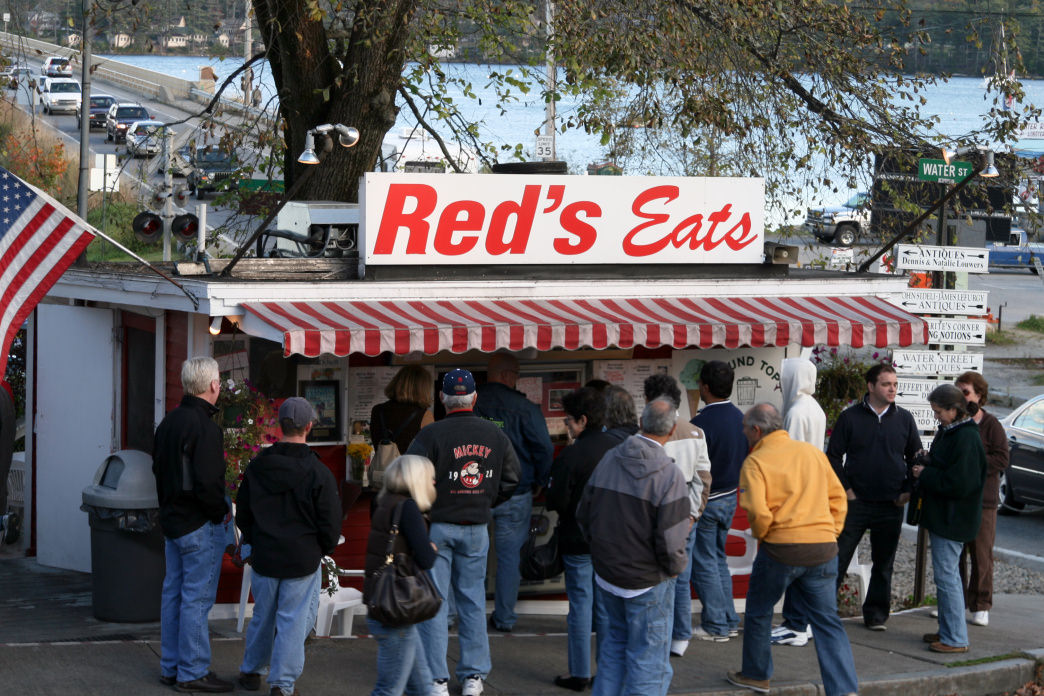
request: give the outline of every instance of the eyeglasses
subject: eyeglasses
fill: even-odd
[[[969,387],[958,387],[961,392],[966,396],[968,396],[972,395],[973,391],[973,389]]]

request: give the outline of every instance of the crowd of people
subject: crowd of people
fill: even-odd
[[[724,676],[732,684],[767,693],[772,675],[771,646],[814,643],[826,696],[857,694],[858,680],[849,640],[837,612],[837,595],[856,547],[869,531],[872,569],[861,612],[867,630],[885,631],[890,613],[892,568],[904,516],[928,530],[938,601],[939,632],[923,636],[930,650],[945,653],[968,651],[968,623],[986,626],[992,598],[992,550],[1000,474],[1007,465],[1007,443],[997,419],[985,411],[989,385],[973,371],[935,389],[928,398],[940,429],[926,453],[912,415],[896,404],[897,373],[885,362],[866,372],[866,391],[829,428],[815,395],[816,369],[807,359],[787,359],[782,366],[783,409],[761,402],[742,412],[731,400],[735,373],[726,362],[708,361],[699,374],[700,409],[690,421],[680,418],[681,388],[669,374],[654,373],[644,383],[645,405],[639,416],[628,390],[597,379],[561,398],[569,444],[555,452],[542,411],[516,389],[520,367],[513,355],[493,354],[483,385],[466,369],[448,371],[438,387],[444,417],[434,421],[426,369],[404,366],[385,390],[390,401],[373,408],[373,430],[405,452],[388,466],[372,510],[363,593],[369,607],[390,548],[429,575],[442,601],[434,617],[392,626],[370,613],[368,631],[378,642],[376,695],[449,694],[448,649],[451,619],[456,622],[459,656],[453,672],[464,696],[480,696],[492,667],[487,631],[511,632],[516,623],[521,557],[529,538],[534,498],[543,495],[559,519],[556,536],[568,601],[566,673],[553,678],[557,687],[604,696],[621,694],[666,695],[672,678],[671,658],[684,657],[692,640],[726,642],[743,634],[742,664]],[[272,696],[292,696],[305,663],[304,642],[317,617],[321,559],[337,545],[342,517],[337,482],[305,443],[316,416],[308,401],[294,396],[279,406],[280,441],[264,450],[246,467],[234,515],[253,570],[254,611],[237,682],[245,690],[258,690],[264,677]],[[203,357],[186,360],[181,373],[185,397],[156,430],[154,463],[166,549],[167,572],[162,591],[161,681],[183,692],[228,692],[234,685],[211,672],[207,620],[230,531],[232,508],[225,494],[221,431],[212,418],[221,386],[216,361]],[[738,505],[744,509],[757,546],[742,620],[736,609],[725,544]],[[486,615],[486,578],[492,533],[496,566],[492,615]],[[693,626],[692,590],[701,600],[699,622]],[[783,621],[773,628],[773,608],[783,599]]]

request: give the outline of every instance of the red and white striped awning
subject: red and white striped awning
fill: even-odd
[[[680,348],[840,345],[881,347],[927,344],[928,330],[924,321],[877,297],[825,297],[785,297],[585,299],[569,300],[527,299],[379,300],[351,301],[282,301],[243,303],[245,309],[284,334],[284,354],[344,356],[354,352],[366,355],[451,352],[538,349],[622,348],[670,346]]]

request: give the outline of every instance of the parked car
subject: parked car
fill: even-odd
[[[112,104],[116,103],[117,99],[111,95],[99,94],[92,94],[89,98],[89,119],[88,124],[91,129],[96,127],[103,128],[105,127],[107,113]],[[78,120],[81,116],[81,109],[77,109],[76,115]]]
[[[29,68],[22,66],[11,66],[0,71],[0,84],[6,84],[9,89],[14,90],[18,89],[20,83],[28,84],[28,82],[33,76],[32,72]]]
[[[1038,272],[1034,263],[1035,258],[1044,263],[1044,243],[1036,242],[1030,242],[1027,232],[1013,227],[1010,234],[1008,243],[998,243],[990,244],[986,247],[989,252],[988,268],[1028,269],[1036,275]]]
[[[235,169],[234,154],[221,149],[218,145],[208,145],[196,149],[191,156],[191,164],[192,168],[187,177],[188,190],[195,194],[198,199],[203,199],[206,192],[211,192],[216,190],[231,179]]]
[[[126,145],[127,153],[132,156],[151,156],[159,153],[162,149],[163,141],[166,136],[166,128],[164,122],[153,120],[145,120],[132,123],[126,131]]]
[[[128,127],[136,121],[150,120],[152,117],[143,105],[136,103],[117,102],[111,105],[107,113],[105,125],[106,129],[106,141],[125,142]]]
[[[805,230],[824,243],[836,243],[842,246],[851,246],[861,234],[865,234],[870,225],[870,205],[869,194],[860,192],[854,195],[843,206],[832,206],[809,210],[804,225]]]
[[[1025,509],[1028,505],[1039,506],[1044,505],[1044,393],[1027,401],[1001,420],[1008,438],[1010,449],[1010,460],[1008,468],[1002,476],[1000,489],[1001,512],[1016,513]]]
[[[72,77],[72,64],[69,58],[58,56],[51,56],[45,59],[41,67],[41,74],[50,77]]]
[[[70,78],[61,78],[55,77],[47,79],[41,94],[42,109],[45,114],[51,114],[59,112],[76,113],[81,107],[81,86],[77,81]]]

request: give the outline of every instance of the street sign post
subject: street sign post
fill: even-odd
[[[535,158],[543,160],[551,160],[553,156],[554,140],[552,136],[548,135],[539,135],[536,137]]]
[[[975,371],[981,373],[983,369],[983,355],[978,353],[946,351],[896,350],[892,353],[892,365],[900,375],[922,375],[926,374],[957,375],[967,371]]]
[[[985,315],[988,311],[987,298],[989,293],[985,291],[975,291],[920,289],[908,289],[903,291],[899,305],[908,312],[922,314],[937,314],[978,316]]]
[[[903,407],[912,414],[915,420],[917,429],[923,431],[933,431],[937,428],[938,423],[930,406],[926,405],[907,405]]]
[[[905,404],[914,404],[927,405],[930,393],[937,387],[947,382],[936,380],[919,379],[903,377],[899,377],[896,398],[897,402]]]
[[[924,158],[918,160],[918,179],[922,181],[945,183],[956,183],[968,177],[974,171],[971,162],[954,162],[948,163],[941,159],[932,159]]]
[[[897,268],[904,270],[927,271],[963,271],[977,273],[988,273],[988,262],[989,254],[986,249],[974,247],[931,246],[898,244],[896,248],[896,256]]]
[[[940,344],[961,344],[984,345],[987,329],[986,320],[970,319],[925,319],[929,329],[929,343]]]

